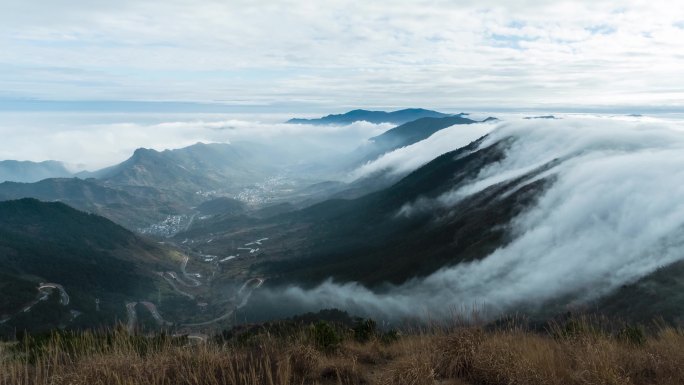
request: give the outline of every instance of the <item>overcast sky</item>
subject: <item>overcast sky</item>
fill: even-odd
[[[181,101],[220,102],[239,105],[270,105],[286,103],[301,109],[360,107],[508,108],[633,106],[684,107],[684,1],[671,1],[528,1],[524,0],[454,1],[366,1],[115,0],[0,0],[0,99]]]

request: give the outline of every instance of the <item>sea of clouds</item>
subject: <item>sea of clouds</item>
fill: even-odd
[[[320,126],[283,123],[287,117],[278,115],[176,114],[167,113],[163,114],[35,113],[3,113],[0,128],[0,160],[27,160],[34,161],[55,160],[63,162],[74,171],[98,169],[118,163],[130,157],[135,149],[142,147],[160,150],[181,148],[198,142],[213,143],[226,143],[247,141],[285,149],[304,162],[349,152],[370,138],[392,128],[392,124],[376,124],[361,122],[337,126]]]
[[[435,317],[449,315],[459,309],[485,308],[495,314],[567,296],[580,303],[608,293],[626,283],[632,282],[662,267],[684,258],[684,124],[665,120],[586,117],[566,117],[560,120],[507,121],[496,124],[480,147],[485,147],[505,138],[515,138],[506,151],[506,158],[481,170],[479,176],[465,186],[446,193],[431,203],[447,208],[469,194],[475,194],[490,185],[522,175],[555,159],[562,161],[539,177],[554,176],[554,181],[534,205],[510,224],[515,239],[482,260],[446,267],[430,275],[378,293],[352,282],[340,283],[329,281],[309,290],[294,286],[261,294],[268,301],[297,304],[297,308],[343,308],[357,313],[394,318],[424,316]],[[416,144],[412,149],[398,149],[392,158],[398,165],[403,163],[401,153],[408,159],[415,159],[414,149],[420,148],[430,153],[420,157],[428,158],[437,155],[445,149]],[[464,143],[454,140],[456,148]]]

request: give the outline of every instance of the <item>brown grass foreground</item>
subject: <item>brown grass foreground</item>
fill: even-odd
[[[114,332],[106,336],[84,333],[68,339],[56,334],[44,344],[30,345],[22,351],[8,344],[0,345],[0,385],[13,385],[105,385],[172,385],[265,384],[272,385],[295,384],[400,384],[404,385],[451,384],[684,384],[684,333],[672,328],[663,328],[647,338],[638,333],[602,333],[586,327],[573,327],[540,334],[514,328],[489,332],[477,327],[461,327],[448,330],[440,329],[404,335],[394,342],[382,342],[378,337],[362,344],[349,337],[324,352],[306,329],[284,339],[264,333],[247,343],[233,344],[207,343],[192,345],[169,338],[153,338],[134,337],[122,332]]]

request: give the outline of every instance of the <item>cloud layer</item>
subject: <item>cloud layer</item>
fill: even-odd
[[[684,184],[684,124],[659,122],[644,123],[611,119],[585,118],[554,121],[513,122],[500,124],[483,146],[511,136],[518,138],[507,151],[507,159],[484,170],[469,186],[445,195],[433,203],[448,207],[461,197],[474,193],[500,180],[499,175],[505,174],[507,179],[554,159],[565,159],[544,176],[556,175],[556,180],[531,209],[516,218],[512,226],[515,240],[481,260],[443,269],[423,279],[415,280],[383,293],[375,293],[355,283],[338,284],[327,282],[312,290],[290,287],[277,293],[266,293],[272,300],[303,304],[310,308],[342,307],[359,313],[390,317],[445,316],[456,310],[484,306],[495,313],[568,295],[580,302],[597,297],[684,257]]]
[[[284,117],[278,116],[207,115],[195,114],[184,115],[164,114],[80,114],[68,115],[56,113],[22,114],[6,115],[0,127],[0,159],[30,160],[34,161],[59,160],[76,169],[95,169],[111,165],[127,159],[136,148],[142,147],[160,150],[184,147],[199,142],[226,142],[247,141],[275,146],[293,153],[303,162],[351,151],[369,138],[388,130],[393,125],[358,122],[349,125],[323,127],[280,123]]]
[[[386,173],[391,176],[401,176],[411,172],[446,152],[465,146],[490,132],[496,125],[490,122],[465,125],[456,125],[440,130],[426,139],[384,154],[378,158],[359,167],[350,173],[349,179],[353,180],[373,175],[379,172]]]
[[[1,0],[0,13],[0,97],[81,100],[153,100],[222,101],[234,104],[290,103],[339,109],[362,106],[415,106],[416,102],[442,108],[485,108],[513,106],[553,107],[617,105],[684,105],[681,50],[684,39],[684,3],[669,1],[530,1],[526,0],[377,2],[333,0],[314,6],[304,1],[143,1],[124,0],[116,2],[58,0],[40,4]]]

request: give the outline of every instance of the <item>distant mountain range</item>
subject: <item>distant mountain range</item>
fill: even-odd
[[[417,108],[406,109],[389,112],[381,111],[372,111],[360,109],[347,112],[343,114],[332,114],[321,118],[311,119],[304,119],[296,118],[288,120],[287,123],[298,124],[313,124],[317,125],[334,124],[348,124],[359,121],[365,121],[377,124],[383,123],[402,124],[418,119],[428,117],[437,118],[450,116],[451,115],[435,111]]]
[[[191,209],[214,197],[227,196],[237,197],[243,190],[279,173],[296,159],[294,155],[277,148],[246,142],[229,143],[199,143],[183,148],[163,151],[141,148],[136,150],[130,158],[116,165],[92,172],[79,172],[74,177],[57,162],[45,162],[41,164],[30,164],[34,167],[49,168],[53,174],[25,173],[36,176],[26,183],[10,182],[0,183],[0,200],[16,199],[30,197],[46,201],[62,201],[78,209],[105,216],[131,229],[137,230],[162,221],[169,216],[190,216]],[[397,148],[415,143],[428,137],[439,130],[453,125],[477,123],[461,114],[450,116],[432,111],[415,109],[380,114],[408,119],[413,116],[436,115],[442,117],[424,117],[396,127],[373,139],[369,143],[347,157],[336,165],[336,169],[349,169]],[[303,188],[301,192],[293,191],[293,199],[323,198],[345,189],[345,184],[336,183],[323,188]],[[368,188],[360,186],[352,186],[354,196],[379,187],[374,185]],[[66,173],[65,177],[55,177],[61,173]],[[17,162],[7,161],[6,166]]]
[[[46,178],[67,177],[72,176],[72,173],[66,169],[62,163],[55,161],[32,162],[28,161],[5,160],[0,162],[0,182],[8,181],[23,182],[35,182]]]
[[[179,149],[160,151],[141,148],[136,150],[130,158],[120,164],[90,173],[80,173],[80,177],[93,177],[112,185],[123,186],[142,186],[187,193],[226,188],[228,183],[235,185],[260,181],[263,175],[275,169],[271,164],[274,159],[269,162],[264,154],[255,153],[248,144],[199,143]]]
[[[0,184],[0,200],[18,199],[28,197],[48,201],[61,201],[78,209],[102,215],[133,230],[146,227],[167,217],[187,214],[191,208],[214,196],[223,194],[236,195],[245,187],[262,181],[267,177],[276,173],[283,162],[278,162],[278,152],[249,143],[233,144],[214,143],[210,144],[198,143],[181,149],[158,151],[143,148],[136,150],[130,158],[119,164],[93,172],[81,172],[70,178],[50,178],[31,183],[5,182]]]

